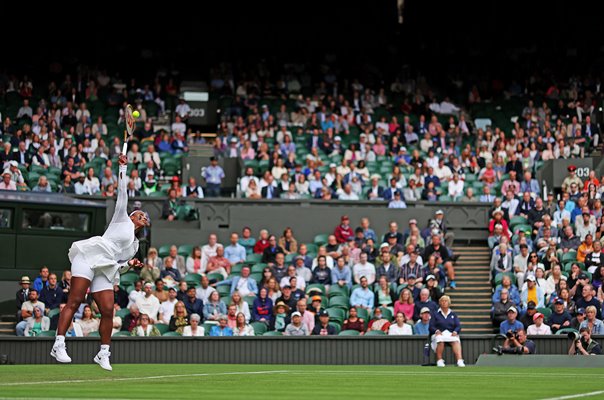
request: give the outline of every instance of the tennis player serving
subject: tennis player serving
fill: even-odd
[[[121,269],[132,267],[139,268],[143,266],[139,260],[131,258],[137,253],[139,243],[134,233],[149,224],[146,214],[139,210],[127,215],[127,159],[126,155],[119,155],[119,163],[118,194],[113,218],[103,236],[97,236],[84,240],[74,242],[69,251],[72,275],[71,288],[67,304],[60,314],[56,339],[51,351],[51,356],[61,363],[67,363],[72,362],[66,351],[65,336],[75,313],[84,301],[87,290],[89,289],[101,313],[101,318],[99,330],[101,341],[100,352],[94,357],[94,361],[106,370],[112,370],[109,360],[114,301],[113,285],[119,283]]]

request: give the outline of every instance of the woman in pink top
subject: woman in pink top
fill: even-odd
[[[399,301],[398,299],[395,303],[394,310],[394,315],[399,312],[403,312],[408,320],[413,320],[414,308],[414,302],[413,297],[411,292],[408,288],[404,288],[400,293]]]
[[[376,143],[374,144],[373,149],[374,153],[378,156],[384,156],[386,151],[386,148],[384,144],[383,143],[381,135],[376,138]]]

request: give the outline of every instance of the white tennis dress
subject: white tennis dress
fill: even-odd
[[[72,243],[68,256],[72,264],[72,276],[82,277],[91,281],[90,289],[92,293],[104,290],[112,290],[114,284],[119,284],[119,268],[132,258],[137,252],[139,243],[135,236],[135,227],[127,212],[127,204],[128,200],[126,175],[128,166],[119,165],[118,192],[114,214],[108,228],[102,236],[96,236]]]

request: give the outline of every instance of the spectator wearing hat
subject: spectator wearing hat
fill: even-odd
[[[507,318],[501,323],[499,327],[499,331],[501,335],[506,335],[507,332],[517,332],[520,330],[524,330],[524,326],[521,322],[517,320],[518,312],[517,308],[512,306],[507,311]]]
[[[568,354],[571,355],[602,355],[602,349],[600,344],[591,338],[592,332],[589,327],[581,327],[579,330],[579,339],[573,341],[570,346]]]
[[[28,301],[31,283],[29,276],[22,276],[19,282],[21,287],[16,293],[16,300],[18,312],[18,320],[21,321],[21,314],[20,310],[24,302]]]
[[[583,308],[577,308],[575,314],[575,315],[571,320],[571,322],[570,327],[576,330],[578,330],[579,329],[581,325],[586,319],[585,309]]]
[[[527,335],[531,336],[534,335],[551,335],[552,332],[550,327],[544,323],[544,314],[538,312],[533,315],[533,324],[527,327]]]
[[[286,320],[288,316],[290,311],[290,307],[286,303],[282,301],[277,301],[272,311],[273,317],[269,326],[269,330],[272,331],[284,332],[287,325]]]
[[[224,336],[233,336],[233,330],[228,325],[228,319],[226,315],[220,315],[218,318],[218,325],[214,325],[210,330],[209,336],[215,336],[213,337]]]
[[[526,287],[522,290],[520,294],[522,306],[526,308],[531,301],[535,303],[537,308],[541,308],[544,307],[544,300],[545,292],[543,287],[537,285],[537,278],[533,275],[529,275],[525,278],[526,282]]]
[[[303,323],[302,319],[302,315],[299,311],[294,311],[291,316],[291,322],[287,325],[283,334],[286,336],[306,336],[310,335],[310,331],[309,331],[307,326]]]
[[[554,334],[559,330],[565,328],[570,327],[571,322],[572,318],[569,312],[565,309],[564,304],[564,300],[558,297],[554,302],[553,312],[548,319],[547,323],[551,329]]]
[[[17,187],[15,183],[11,178],[11,176],[10,172],[5,171],[2,175],[2,180],[0,183],[0,190],[16,191]]]
[[[569,191],[571,184],[575,184],[579,187],[583,187],[583,181],[576,174],[577,167],[574,165],[569,165],[567,168],[569,175],[563,180],[562,185],[562,191],[565,192]]]
[[[430,329],[431,312],[428,307],[422,307],[419,314],[420,316],[416,322],[414,326],[414,335],[424,335],[428,336],[430,332],[429,327]]]
[[[318,314],[319,322],[313,329],[311,334],[315,336],[321,336],[336,335],[336,330],[333,326],[329,325],[329,313],[325,310],[321,310]]]
[[[390,200],[389,205],[388,203],[388,208],[395,209],[402,209],[407,208],[407,207],[406,203],[402,200],[402,196],[400,190],[396,190],[394,193],[394,198]]]

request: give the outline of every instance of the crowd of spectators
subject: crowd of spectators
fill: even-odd
[[[409,221],[409,226],[400,231],[396,222],[391,222],[385,233],[378,236],[367,218],[362,218],[355,229],[346,215],[330,234],[317,235],[313,243],[299,243],[289,227],[279,237],[262,229],[256,239],[249,228],[230,234],[229,243],[220,244],[213,233],[204,246],[165,246],[159,249],[151,247],[141,269],[122,276],[121,284],[115,286],[114,335],[157,336],[164,334],[204,336],[256,335],[268,332],[287,335],[378,334],[403,335],[429,334],[431,318],[439,311],[438,303],[447,288],[454,288],[454,254],[444,243],[452,238],[447,233],[443,213],[439,210],[424,229],[420,229],[415,220]],[[20,281],[22,288],[17,292],[19,321],[16,334],[31,336],[55,329],[59,312],[69,294],[70,272],[64,271],[61,281],[44,266],[33,283],[26,276]],[[88,336],[98,331],[97,307],[91,297],[82,304],[68,335]]]
[[[595,335],[604,334],[604,325],[602,321],[604,262],[602,255],[603,232],[600,181],[593,173],[584,179],[577,177],[577,167],[571,164],[557,200],[553,193],[542,194],[526,184],[523,190],[515,191],[520,187],[513,173],[506,178],[507,190],[494,201],[489,229],[489,246],[493,252],[490,265],[492,282],[494,287],[492,317],[495,326],[502,335],[524,330],[529,335],[577,332],[582,328],[589,328],[589,333]]]

